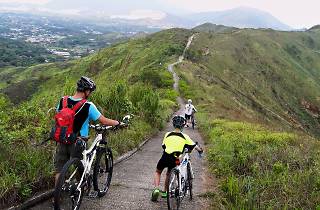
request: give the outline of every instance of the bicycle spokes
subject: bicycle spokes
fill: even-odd
[[[54,198],[55,202],[55,209],[70,209],[77,210],[80,206],[83,194],[83,188],[82,183],[80,183],[82,172],[83,174],[83,168],[82,164],[80,160],[75,158],[68,161],[62,170],[59,177],[57,185],[55,190],[55,194]]]
[[[95,164],[94,169],[93,179],[94,189],[98,192],[98,196],[101,197],[105,195],[109,188],[111,181],[112,174],[113,168],[113,159],[112,154],[110,149],[105,149],[107,150],[102,150],[98,153]]]
[[[176,171],[172,171],[170,174],[168,186],[168,193],[167,197],[168,205],[168,209],[178,209],[180,204],[180,191],[179,180],[179,176],[177,172]]]

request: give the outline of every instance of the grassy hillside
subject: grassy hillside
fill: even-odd
[[[224,34],[216,33],[199,33],[187,54],[188,61],[180,66],[182,77],[187,81],[187,85],[197,87],[195,92],[186,93],[187,96],[196,97],[207,106],[207,110],[213,110],[217,113],[223,113],[223,116],[228,116],[239,119],[247,119],[254,122],[261,122],[272,126],[288,128],[290,127],[297,128],[311,135],[320,136],[320,125],[318,120],[319,112],[318,106],[319,102],[320,74],[320,34],[315,32],[280,32],[269,30],[253,30],[247,29]],[[223,112],[218,112],[219,108]]]
[[[320,33],[316,28],[307,32],[281,32],[270,30],[259,30],[243,29],[227,33],[211,33],[201,32],[197,34],[186,56],[188,60],[180,65],[177,70],[181,76],[180,89],[185,98],[193,98],[196,106],[200,112],[198,115],[199,127],[207,140],[208,148],[207,154],[211,171],[218,179],[218,190],[213,192],[213,208],[226,209],[316,209],[320,204],[320,192],[318,186],[320,156],[318,139],[320,135],[319,113],[320,63]]]
[[[118,155],[135,147],[147,136],[151,135],[162,127],[163,123],[172,112],[175,107],[175,99],[177,95],[171,88],[173,84],[172,76],[166,70],[167,64],[177,59],[177,56],[181,54],[191,31],[176,29],[157,33],[142,39],[136,39],[101,50],[97,54],[75,61],[64,63],[56,63],[33,66],[28,68],[10,68],[0,69],[0,137],[1,141],[0,168],[0,204],[6,205],[18,200],[22,200],[32,195],[34,191],[52,186],[53,163],[52,158],[55,146],[53,143],[43,147],[34,146],[46,137],[50,129],[53,112],[46,113],[50,108],[55,107],[60,97],[67,94],[73,94],[76,82],[82,74],[93,78],[97,84],[97,90],[90,98],[107,117],[119,119],[126,113],[134,113],[136,116],[132,125],[129,129],[112,135],[109,140],[115,155]]]
[[[238,30],[238,28],[225,26],[224,25],[220,25],[209,23],[204,23],[204,24],[197,26],[193,28],[193,31],[201,32],[214,33],[218,33],[229,32],[229,33],[235,30]]]

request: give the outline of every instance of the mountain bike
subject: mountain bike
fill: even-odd
[[[109,132],[128,125],[131,116],[128,115],[123,118],[123,122],[118,126],[90,125],[90,127],[96,131],[96,137],[89,149],[85,149],[86,145],[83,146],[82,158],[75,157],[69,160],[64,166],[61,172],[55,188],[54,197],[54,210],[66,209],[79,210],[83,196],[87,195],[91,197],[103,197],[108,191],[111,181],[113,169],[113,158],[112,151],[108,146],[107,138],[106,137]],[[94,191],[91,191],[92,185]],[[90,169],[93,165],[93,170]]]
[[[184,155],[181,162],[179,158],[176,161],[176,167],[172,169],[169,175],[169,178],[167,190],[167,199],[168,209],[171,210],[178,210],[182,201],[187,194],[189,194],[189,199],[192,200],[193,196],[193,183],[194,176],[192,168],[191,163],[190,155],[191,151],[185,148]]]

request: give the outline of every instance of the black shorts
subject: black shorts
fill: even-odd
[[[162,156],[158,162],[157,166],[157,170],[162,171],[163,171],[164,168],[168,168],[168,172],[176,166],[176,158],[172,155],[168,154],[164,152]]]
[[[70,145],[58,143],[56,149],[55,157],[54,161],[55,171],[56,173],[60,173],[65,163],[73,156],[74,156],[74,151],[75,145],[73,144]]]
[[[189,115],[185,114],[185,119],[187,120],[191,119],[191,115]]]
[[[56,149],[56,151],[54,161],[55,171],[56,173],[60,173],[63,167],[66,163],[71,158],[75,157],[76,158],[82,159],[82,153],[86,146],[86,144],[80,145],[76,143],[70,145],[59,143],[58,142]],[[86,142],[85,139],[77,139],[77,143],[79,140],[82,144],[83,141]]]

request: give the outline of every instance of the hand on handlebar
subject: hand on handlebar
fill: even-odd
[[[200,151],[198,151],[198,156],[201,160],[204,156],[204,153],[203,155],[204,151],[202,150]]]
[[[199,157],[202,158],[203,157],[203,153],[204,151],[202,147],[200,146],[198,142],[196,142],[196,146],[197,144],[196,149],[198,152]]]
[[[112,126],[110,124],[110,126],[98,124],[94,125],[91,124],[90,127],[91,128],[95,129],[97,131],[116,130],[122,128],[128,127],[129,125],[130,119],[131,119],[133,115],[128,115],[124,117],[122,122],[118,121],[116,122],[119,122],[115,125],[114,126],[114,122]],[[115,120],[110,120],[113,121]]]
[[[117,121],[120,123],[118,125],[114,126],[115,131],[117,129],[118,129],[126,127],[128,127],[128,124],[123,122]]]
[[[130,115],[126,115],[122,120],[122,122],[118,121],[120,123],[114,127],[116,128],[114,129],[124,128],[129,126],[130,121],[133,116],[131,113]]]
[[[130,121],[134,115],[130,114],[128,115],[126,115],[122,120],[123,123],[128,125],[130,122]]]

